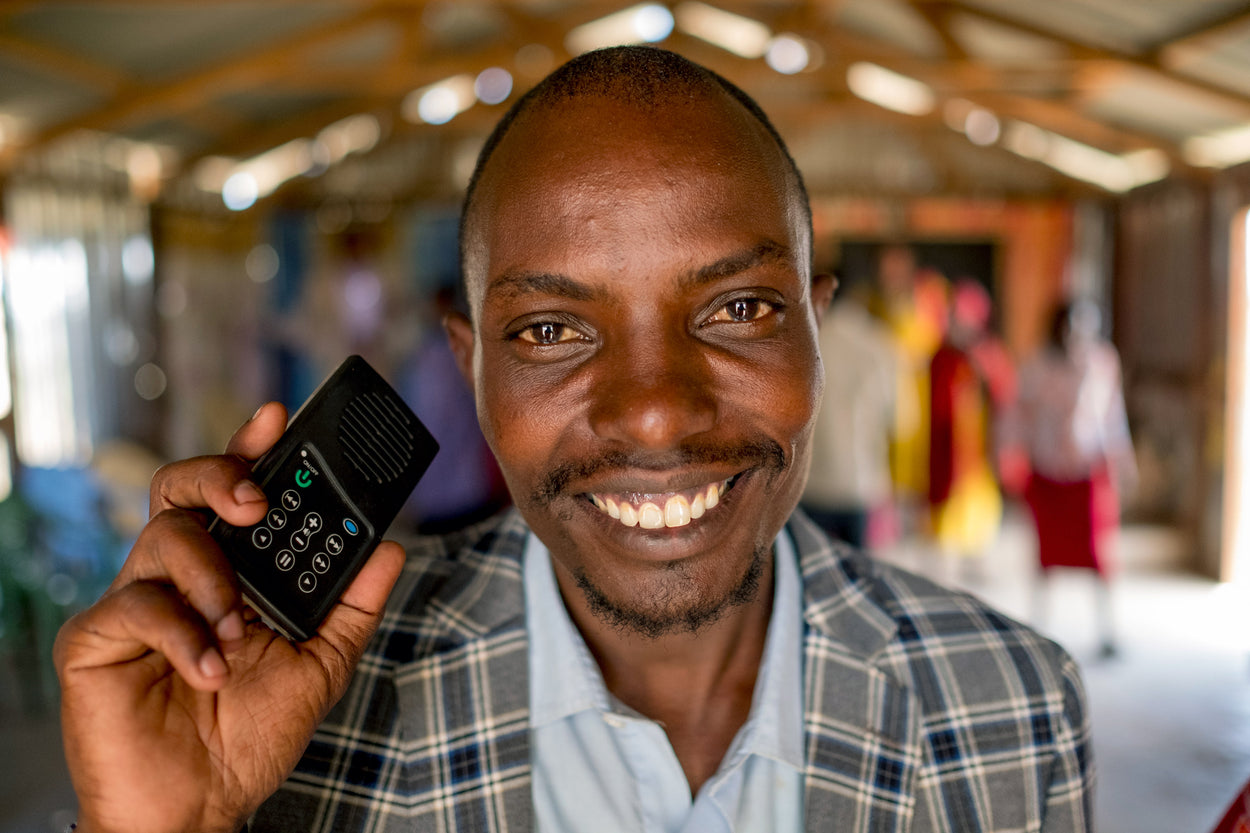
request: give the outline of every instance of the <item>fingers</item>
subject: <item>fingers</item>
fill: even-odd
[[[193,514],[179,510],[166,510],[155,517],[142,531],[114,587],[135,581],[156,581],[171,585],[183,595],[188,603],[225,642],[242,636],[241,597],[234,571],[221,549]]]
[[[281,436],[287,425],[287,413],[285,407],[276,402],[270,402],[261,406],[249,421],[238,429],[227,445],[226,453],[239,456],[245,459],[254,461],[264,454]]]
[[[286,409],[274,402],[263,406],[231,439],[226,454],[174,462],[158,471],[151,484],[151,520],[144,529],[108,594],[65,626],[58,638],[58,668],[93,667],[142,659],[153,653],[163,655],[192,687],[214,691],[224,683],[228,669],[220,651],[245,637],[242,602],[234,571],[195,510],[210,509],[232,525],[245,526],[258,522],[264,515],[268,500],[249,478],[251,461],[263,454],[281,435],[286,425]]]
[[[228,678],[227,666],[203,618],[187,604],[175,588],[149,580],[129,584],[104,596],[97,604],[68,621],[58,635],[55,647],[56,668],[64,686],[75,673],[138,662],[153,652],[161,655],[193,689],[205,691],[219,690]],[[159,664],[154,664],[151,672],[154,678],[164,674]]]
[[[247,526],[257,522],[263,517],[267,506],[267,499],[258,486],[249,479],[250,465],[243,459],[231,456],[207,456],[178,461],[164,466],[154,475],[150,489],[150,507],[151,518],[168,509],[210,509],[229,523],[239,526]]]
[[[161,468],[153,478],[150,493],[150,516],[172,508],[209,508],[229,523],[239,526],[251,525],[261,519],[267,505],[265,496],[249,478],[252,461],[260,457],[281,436],[286,424],[286,409],[278,403],[268,403],[260,408],[254,416],[237,431],[228,444],[226,455],[200,457],[175,462]]]
[[[356,663],[380,622],[389,596],[403,568],[405,560],[405,550],[394,541],[383,541],[376,550],[322,624],[316,639],[306,644],[316,653],[330,672],[335,687],[340,690],[345,686]]]

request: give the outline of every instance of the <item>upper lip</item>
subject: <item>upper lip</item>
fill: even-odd
[[[703,488],[709,485],[731,479],[738,475],[745,473],[746,469],[735,469],[730,471],[681,472],[666,476],[659,476],[654,472],[640,472],[636,474],[617,474],[580,489],[569,489],[575,493],[606,495],[665,495]]]

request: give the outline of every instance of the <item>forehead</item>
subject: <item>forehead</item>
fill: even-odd
[[[641,105],[602,96],[584,96],[536,106],[521,115],[497,148],[481,177],[467,224],[466,270],[472,295],[487,276],[509,269],[508,257],[521,250],[607,254],[613,245],[635,246],[643,234],[658,247],[687,248],[712,235],[739,235],[736,245],[758,243],[765,237],[799,254],[805,247],[805,223],[800,197],[778,146],[754,117],[722,91],[712,90],[673,96]]]

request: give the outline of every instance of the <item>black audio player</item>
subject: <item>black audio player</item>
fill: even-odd
[[[270,500],[264,520],[250,527],[235,527],[217,518],[208,527],[236,570],[246,600],[270,626],[296,641],[310,638],[372,552],[436,454],[439,445],[395,391],[360,356],[351,356],[326,380],[292,418],[283,436],[254,466],[252,476]]]

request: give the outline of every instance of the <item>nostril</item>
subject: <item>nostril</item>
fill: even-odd
[[[716,407],[714,398],[707,394],[703,383],[687,378],[668,375],[646,379],[619,379],[607,390],[600,390],[598,398],[592,408],[592,427],[599,436],[649,448],[671,448],[692,436],[709,430],[715,425]]]

